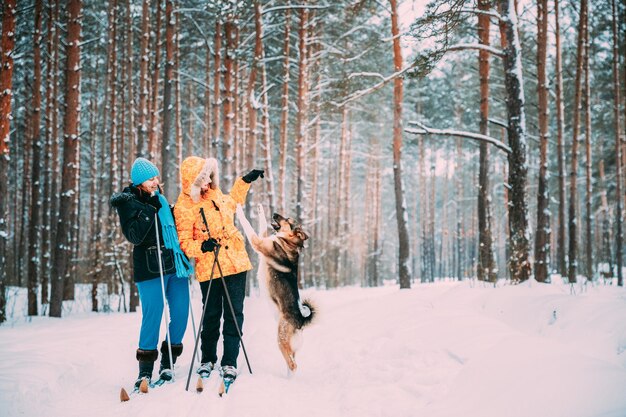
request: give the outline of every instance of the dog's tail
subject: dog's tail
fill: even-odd
[[[297,328],[301,329],[302,328],[312,323],[316,317],[317,309],[316,305],[309,299],[305,299],[303,300],[299,300],[298,305],[300,315],[299,313],[297,320],[298,324]]]

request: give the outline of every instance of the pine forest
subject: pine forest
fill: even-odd
[[[478,280],[487,286],[502,282],[513,285],[530,280],[623,285],[623,226],[626,152],[626,0],[614,0],[2,0],[1,5],[0,78],[0,324],[13,314],[11,307],[18,292],[27,291],[28,315],[64,316],[64,303],[75,299],[77,284],[91,286],[91,311],[136,311],[139,299],[132,275],[132,245],[123,237],[117,213],[108,200],[130,183],[130,167],[139,156],[156,163],[164,194],[173,205],[181,190],[180,163],[191,155],[219,160],[220,187],[226,194],[238,178],[255,168],[266,172],[251,188],[244,211],[254,226],[258,223],[256,207],[300,220],[309,237],[299,261],[299,288],[332,289],[347,286],[375,287],[389,284],[404,288],[441,280]],[[258,289],[256,274],[249,273],[246,292]],[[259,261],[248,245],[253,266]]]

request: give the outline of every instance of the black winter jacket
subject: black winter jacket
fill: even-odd
[[[150,195],[131,185],[121,192],[113,194],[109,203],[117,210],[120,220],[122,231],[127,240],[133,244],[133,276],[136,283],[160,277],[157,247],[156,246],[155,215],[158,210],[154,205],[150,204]],[[173,251],[164,247],[161,224],[158,222],[162,260],[163,274],[175,273],[175,268]]]

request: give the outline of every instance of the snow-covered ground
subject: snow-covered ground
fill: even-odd
[[[246,417],[312,416],[545,417],[625,417],[626,413],[626,290],[612,286],[577,286],[573,296],[568,285],[541,285],[533,282],[518,286],[488,287],[476,282],[421,284],[408,291],[391,286],[373,289],[348,288],[331,291],[305,291],[317,303],[321,313],[315,325],[305,330],[303,343],[298,355],[299,370],[290,378],[275,342],[275,318],[267,301],[257,295],[247,299],[245,309],[244,340],[254,374],[248,374],[242,352],[239,362],[240,375],[228,397],[218,398],[215,378],[201,395],[194,392],[195,376],[187,393],[184,388],[193,349],[193,332],[190,324],[184,341],[185,350],[176,367],[176,381],[147,395],[134,396],[128,403],[119,403],[120,386],[131,387],[136,375],[135,353],[140,314],[73,313],[62,320],[42,317],[16,321],[0,327],[0,416],[225,416]],[[200,314],[200,296],[197,287],[193,296],[196,319]]]

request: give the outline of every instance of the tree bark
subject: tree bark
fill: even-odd
[[[593,261],[592,220],[593,216],[592,211],[592,165],[591,142],[591,106],[590,99],[591,95],[590,88],[589,46],[589,29],[585,30],[585,46],[584,63],[585,81],[584,92],[585,114],[585,146],[586,164],[585,168],[586,174],[586,186],[585,205],[586,209],[585,234],[585,244],[586,254],[585,271],[587,280],[591,281],[593,278]]]
[[[286,165],[287,155],[288,133],[289,111],[289,93],[290,71],[290,23],[290,8],[285,11],[283,54],[283,73],[281,101],[280,137],[279,154],[278,206],[282,213],[286,213]]]
[[[575,95],[573,109],[573,132],[572,137],[573,143],[571,152],[572,156],[570,176],[569,219],[569,257],[568,278],[570,283],[575,283],[577,279],[577,237],[578,239],[576,205],[578,200],[577,183],[579,129],[581,96],[581,79],[583,71],[584,53],[584,39],[586,31],[587,11],[587,0],[581,0],[580,5],[580,11],[578,35],[577,58],[575,84]]]
[[[29,244],[28,263],[28,314],[34,316],[38,314],[38,302],[37,298],[39,270],[39,256],[40,242],[38,238],[40,227],[40,208],[42,204],[41,187],[41,166],[42,146],[40,126],[41,114],[41,42],[42,14],[43,4],[42,0],[36,0],[34,17],[35,25],[33,48],[33,66],[34,74],[32,90],[32,128],[30,140],[32,144],[33,156],[32,170],[30,180],[32,184],[30,212],[31,217],[28,240]]]
[[[398,259],[399,281],[401,290],[411,288],[410,251],[410,246],[408,230],[408,215],[406,207],[405,196],[403,185],[402,156],[402,131],[403,127],[402,118],[403,84],[403,78],[397,77],[394,81],[394,114],[393,137],[394,183],[396,216],[398,229],[399,248],[398,253]],[[393,53],[394,69],[396,72],[402,70],[403,62],[399,33],[397,4],[396,0],[390,0],[391,14],[391,22],[393,41]]]
[[[219,147],[221,141],[220,136],[220,124],[221,84],[221,68],[222,64],[221,60],[222,48],[222,23],[219,16],[215,26],[214,43],[214,79],[213,102],[212,135],[211,150],[211,156],[220,160]]]
[[[107,90],[109,95],[108,101],[108,105],[105,108],[105,113],[104,128],[109,130],[105,132],[105,137],[109,139],[110,143],[109,152],[110,163],[109,168],[109,195],[112,195],[120,185],[120,181],[117,178],[118,157],[117,146],[118,139],[117,118],[117,96],[118,92],[117,75],[117,69],[118,65],[117,58],[117,0],[111,0],[109,11],[109,49],[108,54],[109,58],[107,66],[109,77]],[[110,206],[109,214],[112,220],[114,211]],[[107,114],[110,119],[110,123],[106,120]]]
[[[143,0],[142,5],[142,20],[140,46],[139,85],[139,104],[137,126],[137,144],[135,157],[146,156],[150,156],[146,153],[148,146],[148,91],[149,79],[148,74],[150,34],[150,16],[151,0]]]
[[[537,200],[537,226],[535,237],[535,279],[540,282],[549,282],[550,228],[549,194],[547,173],[548,169],[548,106],[548,94],[546,68],[548,17],[548,0],[537,0],[537,70],[538,118],[540,149],[540,159]]]
[[[161,60],[161,0],[156,0],[155,32],[154,41],[154,61],[151,86],[152,87],[150,109],[150,118],[148,132],[148,145],[149,159],[158,165],[158,160],[161,156],[161,153],[157,151],[158,119],[159,89],[159,79]]]
[[[556,57],[555,68],[556,83],[555,84],[557,120],[557,148],[558,170],[558,192],[559,196],[558,219],[557,263],[556,264],[558,272],[562,275],[567,274],[566,255],[566,219],[565,214],[566,200],[565,156],[564,147],[564,117],[562,60],[559,10],[559,0],[554,0],[555,20],[555,35],[556,49],[555,53]]]
[[[138,147],[138,130],[135,124],[135,95],[133,79],[133,24],[131,10],[131,0],[126,0],[126,38],[126,86],[125,91],[128,92],[127,106],[128,118],[128,140],[130,141],[129,152],[124,154],[127,155],[127,163],[121,166],[125,168],[130,166],[131,158],[129,155],[138,155],[137,151]],[[128,177],[131,175],[123,175],[122,178]],[[141,90],[139,93],[141,99]]]
[[[510,147],[512,151],[508,156],[509,172],[510,201],[509,205],[510,249],[509,267],[512,283],[524,282],[530,277],[531,267],[529,259],[529,243],[528,216],[526,192],[527,178],[527,168],[526,154],[527,150],[526,137],[525,106],[522,70],[521,49],[518,32],[518,21],[513,0],[499,0],[501,8],[501,32],[504,32],[506,41],[504,62],[505,84],[507,95],[506,103],[508,118],[508,125],[507,129]]]
[[[615,142],[616,174],[616,207],[615,211],[616,221],[616,262],[618,286],[623,286],[622,260],[623,246],[623,233],[622,226],[623,222],[622,207],[622,184],[621,147],[620,120],[620,93],[619,70],[618,21],[619,18],[616,5],[616,0],[612,0],[612,39],[613,43],[612,47],[613,57],[612,62],[614,94],[613,100],[614,120]]]
[[[211,59],[211,50],[207,38],[206,43],[205,68],[204,69],[205,75],[204,98],[204,117],[203,119],[204,123],[202,147],[204,155],[211,156],[211,126],[212,122],[211,117],[212,107],[211,98],[210,77],[211,73],[210,69]]]
[[[479,255],[477,267],[477,276],[478,280],[493,282],[497,280],[495,261],[493,251],[493,242],[491,226],[490,189],[489,173],[490,167],[490,152],[487,143],[481,142],[480,147],[478,209],[479,247]],[[488,51],[481,49],[479,53],[480,99],[480,134],[489,136],[489,94],[490,60]],[[481,45],[490,46],[490,17],[484,14],[478,14],[478,33]],[[478,0],[478,9],[488,11],[491,7],[490,0]]]
[[[67,23],[66,74],[67,87],[65,97],[66,110],[64,117],[64,150],[61,199],[60,204],[60,217],[57,226],[57,240],[51,277],[52,284],[50,310],[50,317],[61,317],[62,311],[63,285],[69,271],[73,242],[71,241],[72,229],[78,220],[78,179],[80,163],[80,134],[79,130],[80,122],[80,57],[81,21],[81,0],[68,0],[67,8],[68,18]]]
[[[175,30],[175,21],[173,11],[173,0],[166,0],[165,16],[166,32],[165,38],[166,46],[165,74],[163,100],[163,119],[161,161],[161,174],[162,182],[167,185],[164,190],[166,198],[170,201],[175,201],[178,193],[177,187],[179,174],[177,160],[177,146],[175,134],[175,120],[173,96],[174,96],[174,84],[175,48],[174,44]]]
[[[0,179],[0,195],[7,196],[7,182],[3,179],[7,178],[10,158],[10,134],[11,106],[13,71],[13,54],[15,43],[15,28],[16,0],[5,0],[2,17],[1,53],[0,62]],[[6,250],[8,246],[8,198],[2,198],[0,204],[0,323],[6,321],[6,299],[5,288],[7,276],[7,267]]]
[[[46,92],[45,143],[45,178],[43,194],[42,223],[43,228],[42,239],[41,300],[42,306],[49,303],[49,293],[48,288],[51,265],[51,244],[52,228],[56,225],[53,221],[54,216],[53,189],[54,189],[53,158],[56,139],[53,135],[54,129],[53,125],[56,117],[56,97],[53,93],[56,89],[56,76],[54,70],[57,66],[58,48],[56,40],[58,8],[58,1],[56,4],[50,3],[48,7],[47,39]]]
[[[296,127],[296,176],[297,186],[296,215],[298,219],[302,220],[303,212],[302,206],[304,195],[304,179],[303,175],[304,165],[304,155],[305,151],[304,146],[306,132],[307,118],[307,73],[308,69],[307,52],[308,43],[307,31],[307,27],[309,19],[309,10],[305,7],[300,10],[299,43],[298,87]],[[306,4],[306,0],[302,3]]]

